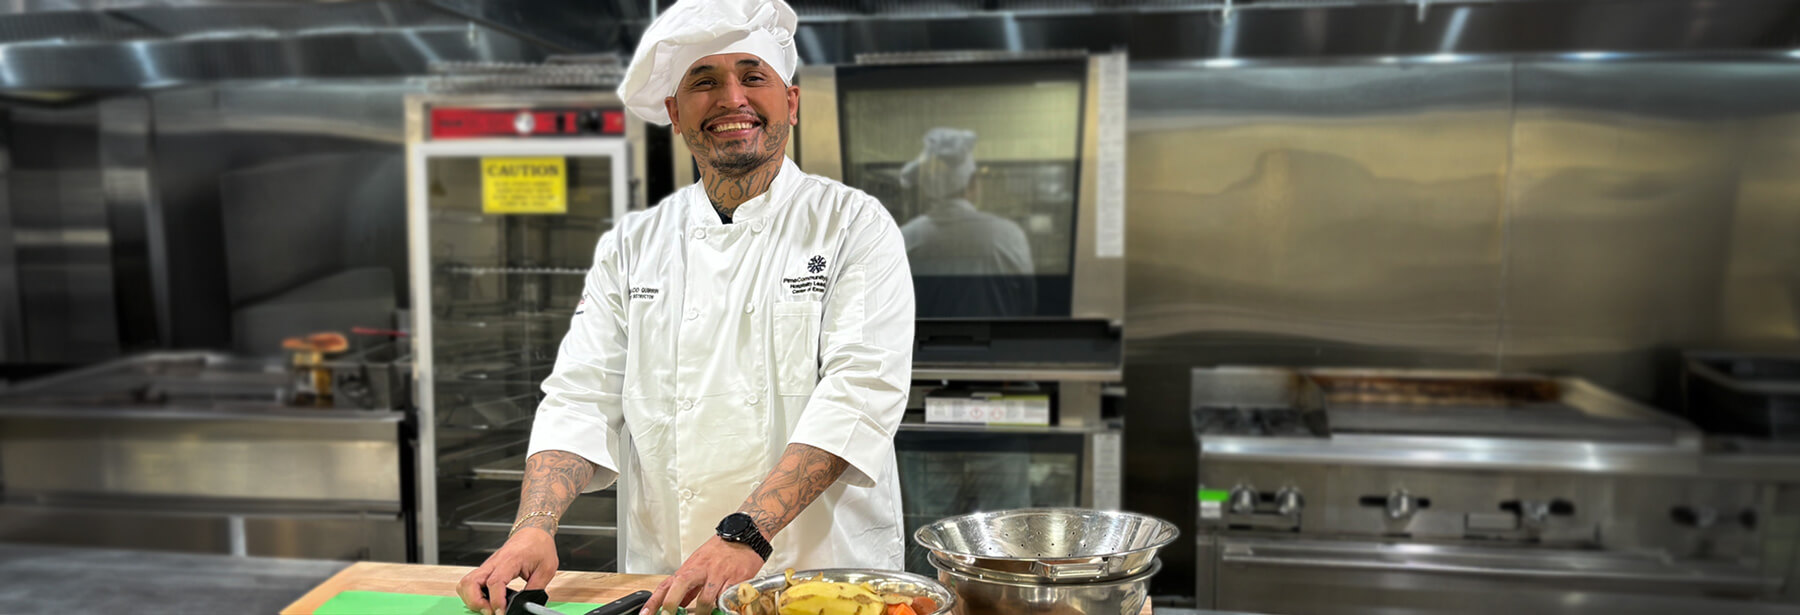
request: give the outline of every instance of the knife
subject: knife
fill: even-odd
[[[652,591],[640,590],[592,610],[584,615],[625,615],[629,613],[633,613],[644,605],[652,595]],[[551,615],[546,613],[541,613],[537,615]]]
[[[529,613],[539,613],[531,607],[540,607],[549,600],[545,590],[515,590],[509,587],[506,591],[503,601],[505,615],[525,615]],[[480,588],[483,599],[490,599],[488,589],[484,586]],[[551,615],[561,615],[561,614],[545,609]]]

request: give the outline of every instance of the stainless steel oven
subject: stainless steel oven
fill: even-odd
[[[908,532],[939,518],[971,512],[1028,506],[1119,507],[1122,418],[1120,414],[1124,275],[1123,163],[1125,60],[1124,55],[952,53],[862,56],[854,65],[804,67],[798,79],[803,95],[798,153],[801,168],[843,181],[879,199],[892,214],[906,243],[918,305],[912,393],[907,417],[896,439]],[[921,550],[909,553],[909,570],[935,575]]]
[[[1774,527],[1791,515],[1779,482],[1741,472],[1717,472],[1697,430],[1680,420],[1577,379],[1526,375],[1390,370],[1296,370],[1273,368],[1195,369],[1192,413],[1200,451],[1198,586],[1202,607],[1282,614],[1436,612],[1645,613],[1754,612],[1773,609],[1787,582],[1778,542],[1793,540]]]

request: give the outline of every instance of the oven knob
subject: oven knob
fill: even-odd
[[[1542,527],[1548,519],[1550,512],[1550,503],[1546,501],[1530,500],[1521,500],[1519,504],[1520,516],[1528,527]]]
[[[1404,490],[1396,490],[1388,496],[1386,507],[1387,516],[1391,519],[1398,520],[1410,518],[1417,511],[1417,502],[1416,498]]]
[[[1240,486],[1232,490],[1230,498],[1230,511],[1234,514],[1246,515],[1254,513],[1259,494],[1252,488],[1245,486]]]
[[[1298,489],[1291,487],[1287,487],[1279,491],[1276,496],[1277,513],[1284,516],[1295,516],[1299,513],[1303,505],[1303,499]]]

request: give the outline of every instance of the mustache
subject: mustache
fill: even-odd
[[[706,117],[701,123],[702,128],[720,118],[732,115],[750,115],[756,118],[759,124],[768,125],[767,116],[751,108],[745,107],[737,109],[718,112]]]

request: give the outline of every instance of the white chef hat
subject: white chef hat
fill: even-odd
[[[696,61],[706,56],[728,53],[748,53],[758,56],[789,85],[799,61],[793,38],[798,24],[795,12],[782,0],[680,0],[656,19],[644,33],[617,93],[628,109],[644,121],[659,125],[671,123],[663,100],[674,94],[686,70]]]
[[[973,152],[978,135],[972,131],[943,127],[929,129],[923,138],[924,146],[918,158],[909,162],[902,168],[900,176],[903,187],[917,186],[923,196],[931,200],[941,200],[958,194],[967,188],[976,169]]]

